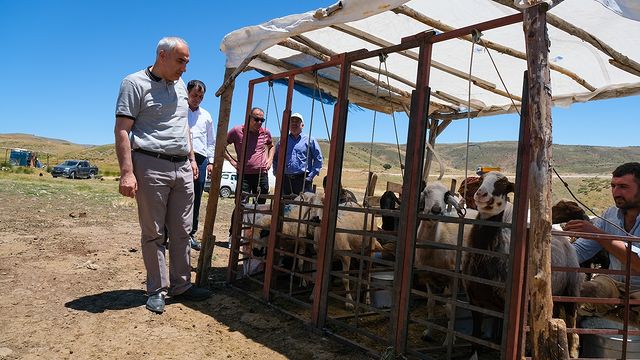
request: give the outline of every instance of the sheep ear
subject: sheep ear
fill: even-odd
[[[507,193],[515,192],[515,184],[511,182],[508,182],[507,191]]]

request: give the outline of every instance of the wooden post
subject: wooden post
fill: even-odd
[[[211,185],[207,204],[204,228],[202,240],[202,248],[198,260],[198,264],[195,281],[198,287],[206,287],[208,283],[208,275],[211,265],[212,256],[215,242],[215,236],[213,236],[213,230],[217,213],[217,208],[219,197],[219,191],[224,160],[224,153],[227,143],[227,134],[233,94],[234,82],[232,81],[225,89],[220,98],[220,105],[219,109],[213,169],[211,175]],[[233,74],[235,68],[226,68],[224,78],[227,79]]]
[[[423,167],[423,180],[428,183],[428,179],[431,167],[431,164],[433,160],[433,152],[431,148],[435,149],[435,145],[436,139],[439,133],[437,131],[439,121],[435,117],[431,117],[427,119],[429,132],[428,139],[428,143],[432,146],[426,150],[426,154]]]
[[[531,120],[529,178],[530,189],[529,194],[531,214],[529,237],[529,255],[528,260],[530,295],[530,314],[532,359],[569,359],[568,348],[560,349],[559,339],[565,339],[563,343],[566,345],[566,328],[551,322],[553,310],[551,280],[551,174],[549,166],[551,157],[552,134],[551,129],[551,95],[550,72],[548,59],[549,43],[546,24],[547,4],[541,4],[524,10],[523,30],[524,28],[527,57],[529,90],[527,102],[527,113]]]

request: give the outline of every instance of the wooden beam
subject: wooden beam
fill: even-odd
[[[549,41],[546,24],[547,5],[543,4],[525,9],[523,25],[526,45],[529,89],[526,116],[530,116],[531,132],[530,139],[529,188],[530,210],[531,216],[529,234],[528,270],[530,303],[531,347],[533,359],[569,359],[569,348],[559,349],[558,339],[566,338],[566,328],[551,325],[553,310],[551,278],[551,209],[552,205],[550,161],[552,153],[551,109],[552,105],[550,72],[548,64]]]
[[[590,44],[611,58],[611,59],[624,66],[620,68],[633,74],[638,75],[632,71],[640,72],[640,64],[621,53],[592,34],[552,14],[547,14],[546,19],[547,23]],[[512,0],[493,0],[493,1],[520,11],[521,10],[514,6]]]
[[[299,35],[292,38],[306,45],[311,49],[328,56],[333,56],[336,54],[329,49],[322,47],[323,46],[305,37]],[[446,101],[452,104],[451,106],[442,104],[437,104],[441,107],[446,107],[448,112],[457,112],[459,104],[451,102],[450,100],[442,96],[439,97],[432,92],[431,95],[444,101]],[[351,66],[356,66],[375,73],[380,73],[378,69],[365,63],[355,62]],[[390,72],[382,75],[388,75],[389,77],[404,83],[415,89],[415,83],[406,80]],[[501,90],[495,89],[501,93],[506,97],[509,97],[507,93]],[[482,87],[485,87],[484,83],[479,83],[475,85]],[[521,97],[515,96],[514,99],[521,101]],[[408,107],[403,107],[403,111],[407,112]],[[434,103],[430,104],[434,106]],[[409,116],[408,112],[406,116]]]
[[[351,72],[352,74],[372,83],[373,84],[400,95],[404,97],[410,97],[410,93],[406,91],[393,86],[381,80],[379,81],[374,77],[368,74],[356,69],[351,68]],[[329,60],[330,56],[321,53],[304,45],[288,39],[287,40],[280,42],[279,45],[292,49],[313,57],[324,62]]]
[[[234,68],[234,71],[230,74],[228,78],[225,78],[225,80],[219,89],[216,91],[215,96],[218,97],[233,83],[235,79],[244,69],[256,56],[256,55],[249,57],[245,58],[242,62],[238,67]]]
[[[292,37],[292,39],[306,45],[312,49],[329,56],[333,56],[337,55],[337,53],[306,37],[301,35],[297,35]],[[384,74],[388,76],[388,77],[405,84],[415,89],[415,83],[402,77],[390,72]],[[351,65],[375,73],[380,73],[380,71],[375,67],[365,63],[361,62],[355,62]]]
[[[478,110],[482,110],[484,107],[483,105],[479,105],[475,103],[473,98],[470,104],[467,100],[461,99],[452,95],[450,95],[438,90],[439,91],[435,91],[435,94],[432,93],[434,96],[458,105],[466,108],[470,108]]]
[[[617,67],[622,70],[628,72],[637,76],[640,77],[640,71],[636,70],[617,61],[613,59],[609,59],[609,63],[614,66]]]
[[[215,236],[213,236],[213,230],[217,213],[217,209],[222,171],[224,160],[224,153],[227,143],[227,134],[233,96],[234,84],[233,79],[221,94],[214,157],[213,169],[211,175],[211,185],[207,203],[201,250],[198,259],[198,264],[196,274],[196,284],[201,287],[208,287],[208,275],[210,270],[215,241]],[[230,79],[235,73],[237,77],[237,68],[225,68],[225,80]]]
[[[440,21],[431,18],[405,5],[403,5],[391,10],[397,14],[402,14],[426,25],[445,32],[455,30],[455,28]],[[485,40],[481,38],[482,45],[499,52],[519,59],[526,60],[526,54],[520,51],[491,41]],[[565,68],[555,64],[549,64],[551,69],[569,77],[590,91],[594,91],[596,88],[588,83],[588,82],[573,72]],[[471,34],[460,38],[471,42],[473,41]],[[487,90],[491,90],[482,83],[478,83],[477,85]],[[504,96],[508,96],[505,91]]]
[[[377,96],[367,90],[351,87],[349,91],[349,97],[353,103],[361,103],[372,109],[387,113],[393,111],[402,109],[402,104],[410,104],[410,98],[406,98],[396,95],[391,95],[390,97],[386,94],[380,94]],[[257,57],[266,63],[277,67],[287,71],[296,68],[295,66],[269,56],[262,54]],[[322,89],[335,96],[337,96],[338,82],[322,77],[318,77],[318,81]],[[296,80],[301,82],[304,78],[310,86],[315,86],[315,79],[310,75],[296,75]]]
[[[388,47],[394,45],[390,42],[348,25],[344,24],[330,26],[337,30],[373,44],[382,47]],[[432,63],[432,67],[468,81],[469,74],[439,62],[433,61]],[[398,54],[417,61],[419,55],[413,51],[407,50],[405,51],[398,52]],[[471,78],[474,83],[478,82],[483,83],[490,88],[496,88],[495,84],[472,75]]]

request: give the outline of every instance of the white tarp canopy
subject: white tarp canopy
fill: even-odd
[[[243,28],[230,33],[222,40],[221,49],[227,56],[226,66],[240,70],[255,69],[270,73],[276,73],[321,62],[330,55],[366,48],[371,50],[399,43],[402,38],[432,29],[442,32],[514,14],[523,6],[540,1],[520,0],[386,0],[345,0],[331,7],[275,19],[260,25]],[[636,0],[547,0],[555,5],[548,14],[552,92],[555,105],[567,105],[588,100],[640,94],[640,20],[640,2]],[[472,45],[471,38],[450,40],[434,45],[430,79],[432,109],[443,116],[462,117],[467,110],[468,75],[473,50],[471,102],[470,109],[474,116],[490,115],[514,110],[488,53],[493,59],[509,93],[515,96],[516,105],[522,92],[523,72],[526,68],[524,35],[522,23],[485,31],[479,43]],[[351,102],[372,109],[402,111],[398,104],[407,106],[417,70],[417,49],[404,54],[391,54],[385,62],[391,77],[388,81],[383,65],[382,81],[389,84],[394,104],[375,98],[378,58],[370,59],[354,64],[351,85],[355,90]],[[336,95],[338,71],[319,71],[324,80],[320,85],[325,92]],[[299,81],[312,87],[312,77],[295,77]],[[385,88],[380,94],[389,95]]]

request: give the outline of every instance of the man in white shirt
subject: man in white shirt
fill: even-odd
[[[215,145],[215,138],[213,132],[213,121],[210,113],[200,106],[206,91],[206,86],[201,80],[192,80],[187,84],[189,109],[188,114],[188,119],[195,157],[201,175],[194,183],[194,196],[193,219],[192,229],[190,233],[190,244],[191,248],[198,251],[201,249],[201,245],[195,238],[198,227],[199,212],[205,180],[211,173],[213,166],[213,160]]]

